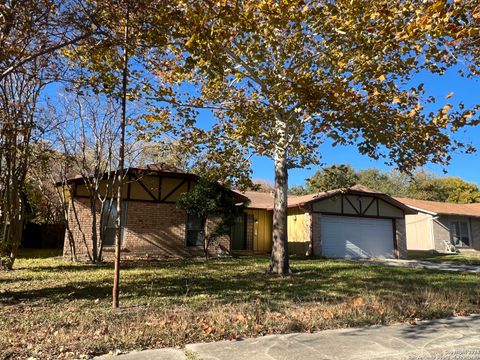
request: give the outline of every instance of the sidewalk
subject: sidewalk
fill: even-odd
[[[224,341],[211,343],[191,344],[186,346],[186,351],[191,354],[189,358],[203,360],[306,360],[368,360],[372,359],[379,360],[396,359],[413,360],[462,359],[467,360],[480,359],[480,315],[419,322],[417,325],[406,325],[382,326],[324,331],[312,334],[302,334],[273,335],[240,341]],[[179,350],[167,350],[171,353],[165,353],[165,349],[146,352],[131,353],[117,358],[120,360],[142,360],[146,359],[171,360],[178,360],[188,358]],[[102,359],[113,359],[113,357],[102,357]]]
[[[461,265],[445,263],[439,263],[430,261],[422,260],[394,259],[356,259],[351,261],[377,265],[399,267],[415,268],[420,269],[429,269],[442,271],[461,272],[465,272],[480,273],[480,266],[476,265]]]

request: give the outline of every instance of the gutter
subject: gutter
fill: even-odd
[[[405,205],[408,206],[410,208],[411,208],[418,211],[426,213],[433,216],[437,216],[440,214],[435,212],[429,211],[424,209],[409,205]]]

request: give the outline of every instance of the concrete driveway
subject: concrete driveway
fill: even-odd
[[[349,261],[359,262],[368,264],[389,266],[400,267],[415,268],[420,269],[430,269],[443,271],[462,272],[467,272],[480,273],[480,266],[470,265],[457,265],[445,263],[438,263],[429,261],[419,260],[393,259],[358,259]]]
[[[471,316],[419,322],[414,325],[407,324],[323,331],[311,334],[299,333],[283,335],[272,335],[238,341],[225,341],[187,345],[185,351],[177,349],[165,349],[136,352],[116,357],[106,356],[98,358],[104,360],[216,360],[377,360],[480,360],[480,315]]]

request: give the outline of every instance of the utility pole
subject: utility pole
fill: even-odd
[[[119,155],[119,167],[117,177],[117,182],[118,186],[117,193],[117,207],[116,230],[115,255],[114,266],[114,279],[112,295],[112,305],[113,309],[117,309],[119,306],[119,293],[120,269],[122,230],[124,225],[122,220],[124,217],[122,211],[125,164],[125,145],[126,111],[127,93],[128,75],[128,66],[129,58],[128,49],[129,27],[129,0],[126,0],[126,7],[124,33],[123,52],[122,86],[121,113],[121,122],[120,127],[121,133]]]

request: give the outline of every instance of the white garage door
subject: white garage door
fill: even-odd
[[[392,221],[389,219],[380,219],[353,217],[336,216],[321,216],[321,236],[323,256],[338,258],[394,258],[393,234]]]

